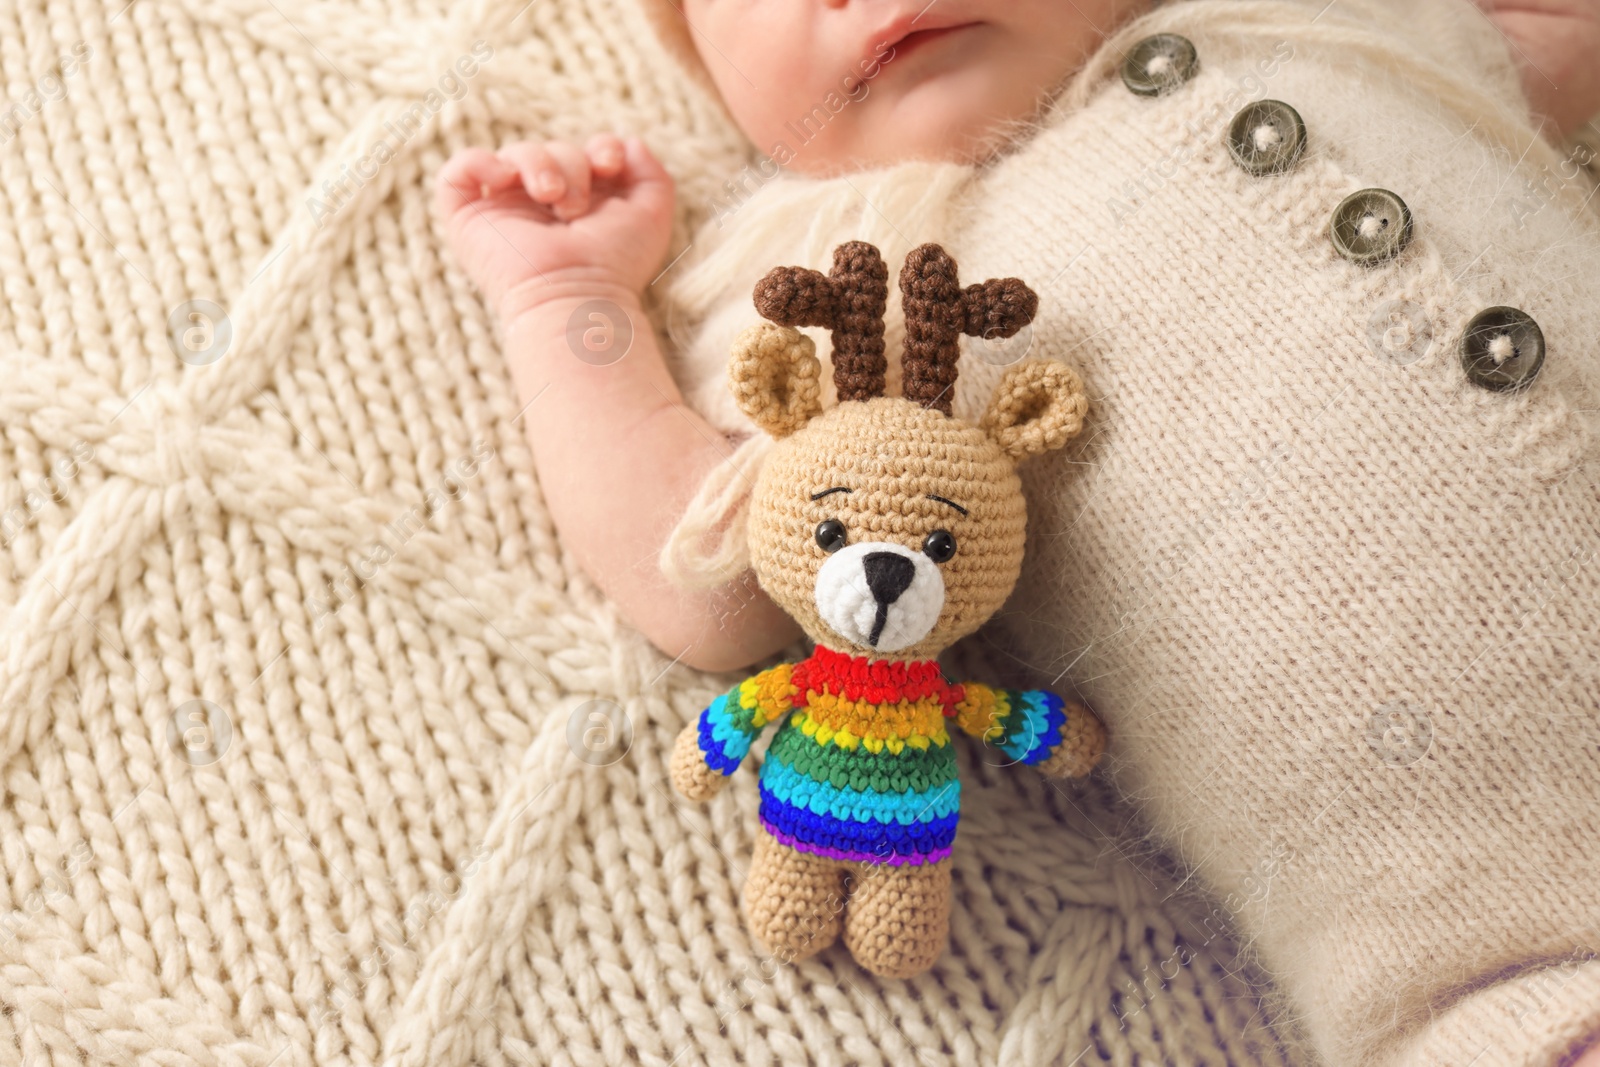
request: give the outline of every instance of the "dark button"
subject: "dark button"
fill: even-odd
[[[1157,96],[1176,88],[1189,80],[1198,72],[1199,64],[1194,46],[1187,38],[1174,34],[1158,34],[1143,39],[1135,44],[1125,58],[1122,70],[1122,77],[1127,87],[1134,93],[1145,96]]]
[[[1460,346],[1462,363],[1468,379],[1478,386],[1497,391],[1509,391],[1527,387],[1542,368],[1545,352],[1544,335],[1534,319],[1520,309],[1507,306],[1493,306],[1478,313],[1467,324]]]
[[[1377,263],[1395,256],[1407,246],[1412,236],[1412,219],[1406,204],[1395,193],[1379,188],[1371,188],[1358,191],[1345,198],[1335,209],[1332,216],[1331,237],[1338,252],[1351,261],[1365,265]]]
[[[1298,112],[1288,104],[1277,100],[1265,99],[1245,105],[1236,115],[1229,126],[1228,143],[1231,154],[1240,167],[1254,175],[1268,175],[1284,172],[1291,168],[1302,154],[1306,143],[1305,126]]]

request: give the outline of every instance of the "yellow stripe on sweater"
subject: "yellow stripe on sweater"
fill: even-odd
[[[783,663],[745,679],[738,687],[738,702],[743,709],[753,710],[752,726],[758,730],[782,717],[791,709],[791,701],[796,691],[790,680],[791,664]]]
[[[990,740],[1000,738],[1004,732],[1003,722],[1011,710],[1010,703],[1003,690],[978,683],[963,683],[963,700],[956,705],[954,718],[960,730],[972,736]]]
[[[886,750],[896,755],[907,746],[924,751],[931,744],[943,747],[948,742],[941,702],[931,698],[921,701],[879,705],[864,701],[853,701],[835,694],[814,694],[808,706],[797,713],[793,723],[820,744],[835,744],[845,748],[861,747],[874,753]]]

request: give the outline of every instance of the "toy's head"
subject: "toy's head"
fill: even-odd
[[[755,287],[756,308],[769,320],[742,333],[731,356],[730,383],[740,407],[777,441],[754,487],[747,526],[751,559],[761,587],[821,646],[878,659],[928,660],[980,626],[1006,601],[1020,573],[1025,537],[1025,502],[1015,465],[1026,457],[1060,447],[1080,430],[1087,403],[1079,377],[1060,361],[1031,360],[1009,369],[977,426],[950,415],[960,336],[1009,337],[1032,321],[1038,298],[1020,279],[1007,278],[961,287],[954,262],[938,245],[923,245],[909,254],[900,277],[906,323],[902,397],[885,397],[884,327],[888,271],[876,247],[852,241],[837,248],[830,275],[799,268],[776,268]],[[796,326],[822,326],[832,330],[836,405],[823,413],[816,347]]]

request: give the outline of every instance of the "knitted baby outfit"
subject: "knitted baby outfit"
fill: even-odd
[[[760,770],[760,823],[775,839],[800,851],[844,861],[918,865],[947,858],[958,827],[960,786],[945,720],[950,718],[967,734],[988,740],[1014,761],[1032,765],[1044,760],[1063,742],[1064,704],[1050,691],[993,689],[980,683],[949,684],[936,661],[892,662],[838,652],[819,645],[807,660],[768,668],[717,697],[699,717],[699,742],[709,765],[727,775],[738,769],[754,738],[774,722],[781,722]]]

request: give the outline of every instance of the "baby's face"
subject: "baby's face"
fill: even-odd
[[[683,0],[682,8],[698,50],[732,115],[759,149],[794,171],[820,176],[915,159],[977,162],[999,145],[1006,123],[1032,118],[1043,96],[1057,90],[1111,30],[1151,7],[1151,0],[794,0]]]

